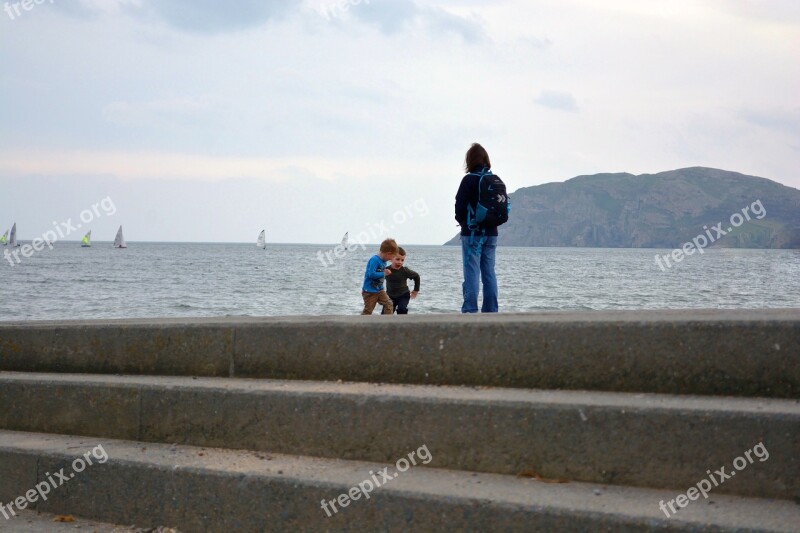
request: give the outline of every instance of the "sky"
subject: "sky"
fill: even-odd
[[[691,166],[708,166],[760,176],[800,189],[800,3],[795,0],[514,0],[482,1],[350,0],[33,0],[26,6],[0,0],[0,231],[17,221],[20,239],[29,240],[110,198],[114,213],[95,209],[93,219],[67,238],[78,239],[88,227],[96,240],[112,240],[117,227],[123,224],[127,241],[253,242],[262,228],[271,243],[336,243],[345,231],[372,244],[390,235],[403,244],[441,244],[454,235],[453,200],[463,172],[463,155],[472,142],[484,144],[509,190],[603,172],[653,173]]]

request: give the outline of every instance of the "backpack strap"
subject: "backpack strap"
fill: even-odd
[[[476,215],[475,208],[470,204],[467,205],[467,226],[470,231],[470,246],[473,246],[475,238],[476,232],[480,231],[480,236],[478,240],[478,244],[476,250],[476,254],[480,254],[480,250],[485,239],[486,228],[480,228],[474,221]],[[478,195],[480,199],[480,189],[483,178],[487,175],[492,175],[491,169],[483,167],[479,173],[473,172],[467,174],[479,177],[478,190]]]

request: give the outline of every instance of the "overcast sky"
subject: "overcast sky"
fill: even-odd
[[[793,0],[688,0],[416,1],[412,0],[294,1],[239,0],[45,0],[28,11],[9,3],[0,15],[0,231],[17,221],[21,239],[31,239],[110,195],[118,211],[90,223],[96,239],[111,240],[118,224],[124,225],[128,241],[253,241],[263,227],[269,242],[335,243],[346,230],[353,235],[372,229],[374,243],[389,234],[403,243],[440,244],[454,235],[453,202],[465,150],[476,140],[489,149],[494,168],[511,190],[598,172],[650,173],[697,165],[740,171],[800,188],[800,2]]]

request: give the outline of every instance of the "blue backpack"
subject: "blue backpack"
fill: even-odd
[[[468,205],[467,224],[473,235],[478,232],[485,233],[485,228],[499,226],[508,221],[511,208],[511,203],[507,195],[506,187],[503,181],[488,169],[484,169],[479,173],[469,173],[479,177],[479,198],[476,206]]]

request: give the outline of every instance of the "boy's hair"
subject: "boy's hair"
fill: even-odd
[[[397,254],[398,250],[398,246],[395,240],[390,238],[383,241],[380,246],[380,253],[386,253]]]
[[[402,247],[398,247],[398,250],[397,255],[404,257],[406,256],[406,252]]]
[[[465,158],[465,168],[467,172],[475,172],[480,170],[483,168],[491,168],[491,164],[488,153],[479,143],[473,143],[467,152]]]

